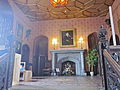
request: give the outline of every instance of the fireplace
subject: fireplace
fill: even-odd
[[[75,71],[76,67],[75,69],[75,63],[71,61],[65,61],[67,62],[63,62],[61,66],[61,75],[66,76],[71,76],[76,75],[76,69]]]
[[[52,55],[52,75],[55,75],[56,73],[56,69],[59,69],[60,72],[59,73],[60,75],[64,75],[68,76],[69,74],[69,76],[76,75],[85,75],[84,66],[84,50],[53,50],[51,51]]]

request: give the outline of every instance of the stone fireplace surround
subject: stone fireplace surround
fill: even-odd
[[[75,68],[76,72],[75,70],[76,75],[82,76],[80,75],[85,75],[84,64],[84,50],[82,49],[80,50],[51,50],[52,56],[52,75],[55,75],[55,69],[58,68],[60,69],[60,75],[62,72],[61,67],[62,69],[62,63],[68,61],[74,62],[75,64]]]

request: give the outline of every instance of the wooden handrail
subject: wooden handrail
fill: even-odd
[[[108,58],[104,60],[107,60],[109,64],[110,64],[114,71],[118,76],[120,79],[120,66],[111,56],[105,48],[103,52],[104,57]]]
[[[119,49],[120,51],[120,45],[116,45],[118,46],[109,46],[110,49]]]

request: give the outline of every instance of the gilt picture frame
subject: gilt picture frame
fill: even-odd
[[[74,29],[63,29],[65,30],[61,30],[60,33],[60,46],[63,47],[75,47],[76,45],[76,30]]]
[[[22,24],[18,22],[17,21],[16,28],[16,39],[20,41],[22,40],[23,36],[23,28],[24,28]]]

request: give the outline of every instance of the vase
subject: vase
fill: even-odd
[[[94,72],[90,72],[90,75],[93,76],[94,76]]]

